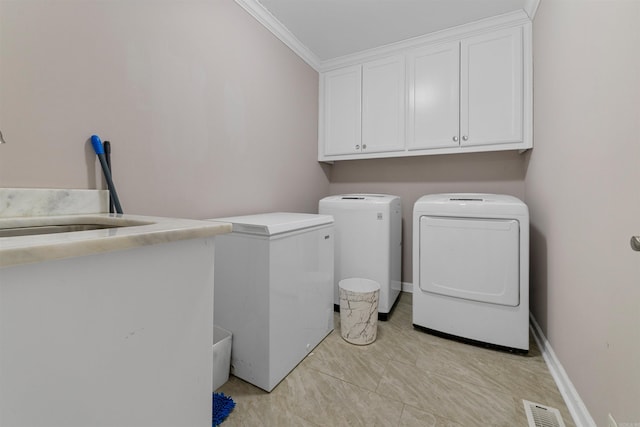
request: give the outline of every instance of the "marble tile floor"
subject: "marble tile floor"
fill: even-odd
[[[415,329],[412,325],[412,294],[403,292],[388,321],[378,323],[378,336],[374,344],[358,346],[345,342],[340,335],[339,315],[335,314],[335,328],[270,394],[233,376],[218,391],[232,397],[237,407],[223,423],[222,427],[351,426],[480,426],[527,427],[522,399],[558,408],[567,427],[575,425],[534,340],[530,337],[530,352],[525,356],[488,349],[434,336]]]

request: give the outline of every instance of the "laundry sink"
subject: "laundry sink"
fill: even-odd
[[[150,222],[139,221],[114,217],[103,217],[88,215],[81,216],[72,216],[25,218],[18,218],[4,219],[0,220],[0,237],[8,237],[29,236],[95,230],[117,228],[153,224]]]

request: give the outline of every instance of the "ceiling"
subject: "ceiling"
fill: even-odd
[[[366,50],[494,16],[523,9],[532,18],[539,0],[235,0],[247,9],[247,3],[267,11],[275,21],[283,27],[279,31],[284,33],[288,32],[297,40],[313,59],[319,63]]]

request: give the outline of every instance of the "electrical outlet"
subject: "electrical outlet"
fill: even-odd
[[[613,414],[608,414],[608,427],[618,427],[618,425],[613,416],[611,415]]]

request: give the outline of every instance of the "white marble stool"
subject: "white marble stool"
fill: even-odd
[[[350,278],[339,281],[341,337],[352,344],[363,345],[370,344],[375,341],[377,334],[378,306],[380,287],[379,283],[369,279],[361,278]]]

